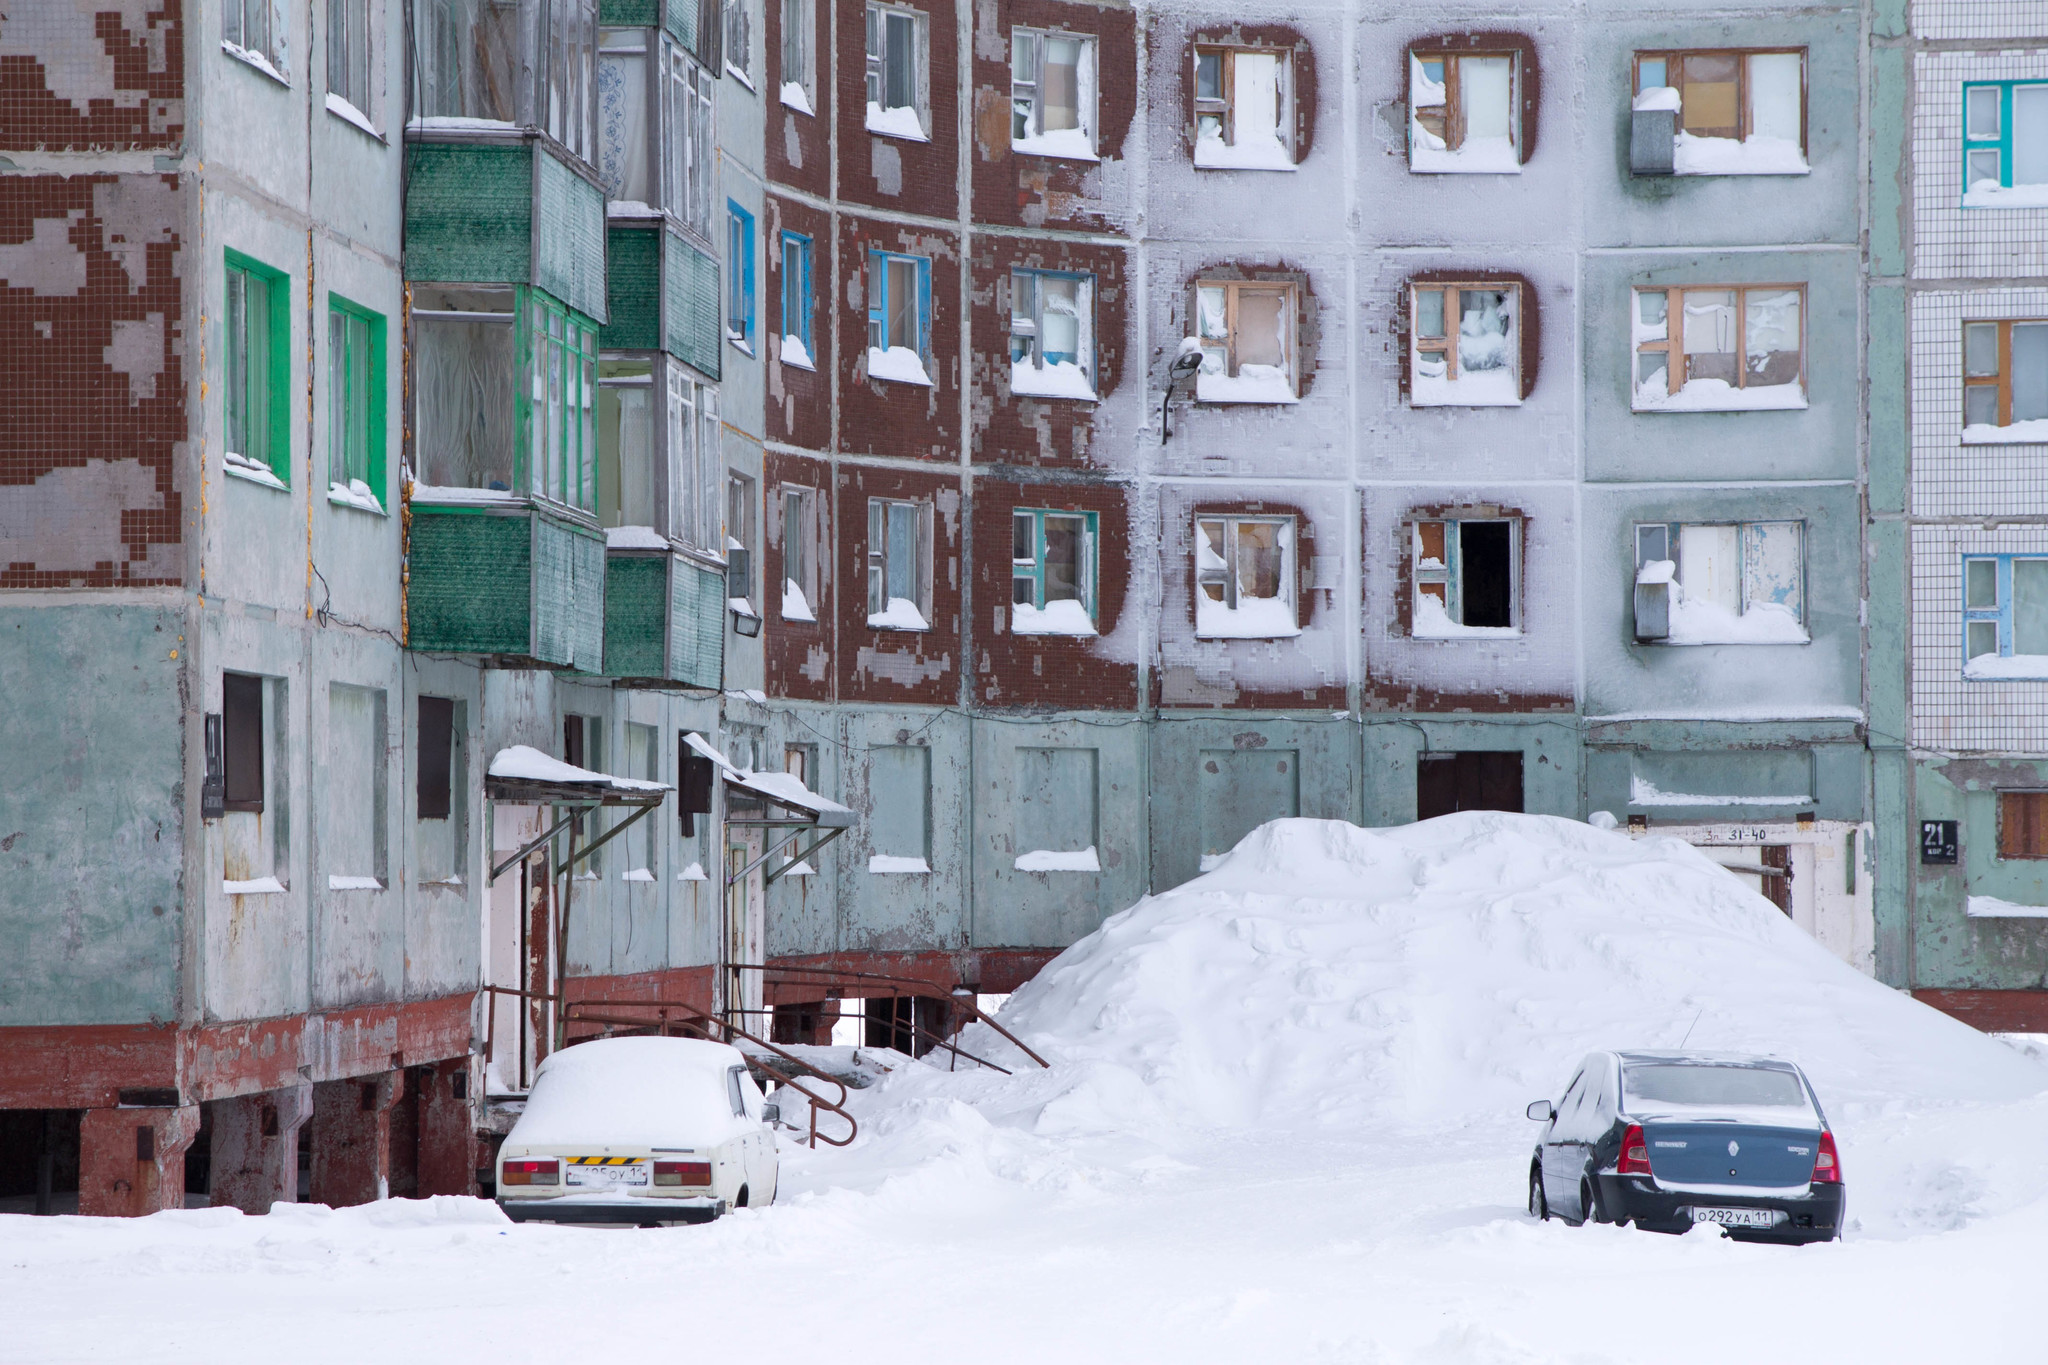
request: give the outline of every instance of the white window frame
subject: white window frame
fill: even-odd
[[[667,358],[667,436],[665,456],[669,478],[669,536],[721,561],[725,559],[722,446],[717,387],[700,379],[672,358]]]
[[[1191,45],[1190,79],[1194,82],[1195,132],[1193,163],[1197,169],[1295,171],[1300,151],[1296,145],[1293,55],[1291,49],[1198,42]],[[1239,122],[1245,121],[1238,86],[1238,60],[1245,57],[1272,58],[1277,62],[1274,146],[1255,142]],[[1204,70],[1204,61],[1215,58],[1213,79]]]
[[[716,136],[712,76],[682,47],[664,39],[666,70],[662,84],[664,150],[661,179],[662,207],[706,244],[711,243]]]
[[[866,553],[868,614],[867,623],[870,629],[897,631],[929,631],[931,618],[932,503],[927,500],[892,498],[869,498]],[[912,556],[915,562],[909,566],[891,565],[888,540],[906,513],[914,519]],[[895,606],[900,600],[914,607],[915,623]],[[902,581],[897,569],[911,581]]]
[[[1690,283],[1634,287],[1631,292],[1632,409],[1637,412],[1743,411],[1803,409],[1807,407],[1807,342],[1809,306],[1805,283]],[[1686,296],[1734,294],[1734,312],[1729,343],[1733,350],[1697,353],[1734,355],[1734,384],[1712,389],[1713,380],[1687,377],[1675,393],[1668,384],[1672,374],[1686,374],[1685,325],[1674,331],[1671,320],[1686,318]],[[1799,317],[1799,371],[1790,384],[1757,385],[1749,383],[1749,311],[1758,296],[1787,293],[1796,295]],[[1665,376],[1662,394],[1647,381],[1656,372]],[[1690,400],[1685,395],[1694,383],[1710,385]],[[1650,319],[1659,306],[1664,311],[1661,320]],[[1660,296],[1662,302],[1653,306],[1648,300]]]
[[[1094,306],[1095,282],[1092,273],[1012,267],[1010,282],[1010,326],[1011,392],[1015,395],[1095,401],[1098,395]],[[1075,282],[1078,339],[1074,358],[1047,366],[1042,348],[1046,299],[1044,285],[1047,280]]]
[[[780,48],[778,70],[779,98],[782,105],[806,116],[815,116],[817,93],[815,81],[815,0],[772,0],[780,4]]]
[[[1295,517],[1284,514],[1207,512],[1196,515],[1193,524],[1195,637],[1202,639],[1271,639],[1299,636],[1299,527]],[[1276,597],[1246,597],[1242,593],[1243,568],[1237,561],[1241,527],[1271,526],[1279,529],[1277,540],[1281,558]],[[1221,526],[1223,551],[1219,555],[1209,547],[1207,525]],[[1246,602],[1278,603],[1280,610],[1246,614]],[[1220,599],[1210,597],[1208,588],[1213,585],[1223,589]]]
[[[1520,282],[1475,280],[1433,281],[1413,282],[1408,286],[1410,406],[1519,406],[1522,402],[1522,330],[1524,303]],[[1463,321],[1468,295],[1507,294],[1507,385],[1487,382],[1497,371],[1477,371],[1484,379],[1468,381],[1461,367]],[[1424,319],[1432,310],[1428,296],[1434,296],[1442,311],[1437,314],[1437,336],[1426,336]],[[1441,364],[1442,376],[1427,373],[1430,367]]]
[[[869,2],[865,6],[865,62],[866,128],[870,133],[913,141],[930,141],[932,129],[929,84],[929,22],[924,12],[905,6]],[[909,104],[891,103],[890,88],[895,83],[887,35],[892,24],[909,23],[911,35],[909,60],[912,68],[904,77],[910,88]],[[906,109],[913,117],[902,117]]]
[[[1204,403],[1292,404],[1298,401],[1300,379],[1298,347],[1300,288],[1290,281],[1203,279],[1196,281],[1191,302],[1194,310],[1190,339],[1198,343],[1205,358],[1195,386],[1197,400]],[[1239,353],[1239,307],[1243,295],[1275,293],[1284,295],[1279,320],[1280,380],[1242,374]],[[1215,303],[1221,306],[1220,330],[1211,326]]]
[[[737,80],[751,93],[755,90],[752,59],[752,26],[749,0],[722,0],[723,56],[725,71]]]
[[[1637,619],[1635,637],[1638,643],[1676,646],[1792,644],[1809,644],[1805,521],[1789,517],[1748,521],[1635,522],[1633,530]],[[1703,624],[1684,625],[1676,619],[1682,613],[1688,552],[1684,543],[1686,531],[1733,533],[1738,562],[1723,571],[1734,575],[1737,607],[1730,622],[1710,619]],[[1770,600],[1762,542],[1764,537],[1796,527],[1798,563],[1793,572],[1793,604]],[[1646,601],[1653,599],[1662,588],[1668,629],[1662,636],[1644,633]],[[1727,608],[1717,605],[1715,610],[1726,618]],[[1792,615],[1789,623],[1780,619],[1787,610]]]
[[[1410,522],[1409,552],[1412,590],[1410,636],[1421,639],[1514,638],[1523,634],[1521,603],[1522,571],[1522,523],[1519,518],[1502,516],[1475,516],[1467,517],[1422,517]],[[1462,528],[1467,525],[1503,525],[1508,529],[1509,623],[1503,627],[1465,624],[1464,584],[1465,580]],[[1426,598],[1436,603],[1441,620],[1432,620],[1423,603]],[[1429,527],[1437,527],[1436,545],[1432,548]]]
[[[1097,110],[1099,99],[1098,41],[1096,36],[1057,29],[1013,27],[1011,41],[1011,151],[1017,154],[1090,161],[1099,160],[1097,140]],[[1078,43],[1076,67],[1076,99],[1077,129],[1043,130],[1043,97],[1046,46],[1048,40]]]
[[[380,136],[375,128],[374,89],[378,72],[377,59],[381,45],[372,16],[381,17],[382,4],[373,5],[372,0],[327,0],[327,107],[330,113],[374,136]]]
[[[814,487],[784,483],[780,489],[780,545],[782,580],[779,615],[781,619],[816,623],[819,600],[819,559],[822,541],[818,525],[819,493]],[[792,586],[797,600],[792,602]]]
[[[276,0],[221,0],[221,47],[225,53],[242,61],[282,84],[289,85],[288,39],[289,19]]]

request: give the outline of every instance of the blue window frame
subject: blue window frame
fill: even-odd
[[[2048,83],[2019,81],[1965,83],[1963,90],[1963,183],[1965,207],[1999,207],[2000,201],[2012,199],[2000,191],[2029,187],[2048,189]],[[2013,200],[2008,206],[2028,206]]]
[[[1966,676],[2009,678],[2022,677],[2048,677],[2048,556],[2004,555],[1966,556],[1963,562],[1964,654]]]
[[[928,358],[931,309],[929,258],[878,251],[869,252],[868,308],[869,346],[873,350],[909,349],[922,360]]]
[[[814,361],[815,353],[812,346],[812,322],[811,237],[785,230],[781,239],[781,330],[784,337],[800,343],[807,359]]]
[[[1096,513],[1054,509],[1013,509],[1012,604],[1041,611],[1057,601],[1077,601],[1092,621],[1097,612],[1095,558],[1098,519]]]
[[[754,217],[736,203],[728,200],[727,338],[742,350],[752,353],[755,330],[755,306]]]

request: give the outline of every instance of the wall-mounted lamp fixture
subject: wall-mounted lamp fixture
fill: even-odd
[[[1170,437],[1169,414],[1170,403],[1176,388],[1191,383],[1200,372],[1204,359],[1200,341],[1195,337],[1185,337],[1181,343],[1179,351],[1170,366],[1168,379],[1162,403],[1161,440],[1163,445]]]
[[[759,636],[762,628],[762,619],[759,615],[733,607],[731,613],[734,631],[741,638],[754,638]]]

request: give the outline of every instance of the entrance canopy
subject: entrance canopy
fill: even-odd
[[[492,760],[483,786],[486,799],[515,804],[560,804],[622,806],[659,806],[673,787],[659,782],[616,776],[580,768],[554,758],[530,746],[518,745],[500,750]]]

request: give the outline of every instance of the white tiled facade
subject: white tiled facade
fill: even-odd
[[[1914,514],[1923,517],[1979,517],[2048,516],[2048,444],[1961,445],[1962,325],[1973,320],[2048,319],[2048,286],[1992,290],[1916,292],[1912,297],[1912,496]]]
[[[2048,752],[2048,683],[2036,681],[1988,681],[1963,678],[1962,559],[1969,554],[2048,554],[2048,525],[2007,526],[1986,530],[1981,525],[1923,524],[1914,526],[1911,539],[1913,640],[1911,668],[1914,744],[1928,749],[2028,753]]]
[[[2021,34],[2048,35],[2048,0],[1921,0],[1912,6],[1911,31],[1914,37],[1929,40],[1959,40],[2008,37]]]
[[[1983,279],[2048,273],[2048,208],[1962,208],[1962,88],[1964,81],[2048,79],[2048,47],[2030,50],[2004,49],[1983,52],[1941,51],[1916,53],[1912,148],[1913,246],[1912,276],[1917,279]],[[2048,34],[2048,23],[2033,31]],[[1986,4],[1985,8],[2019,9]]]

